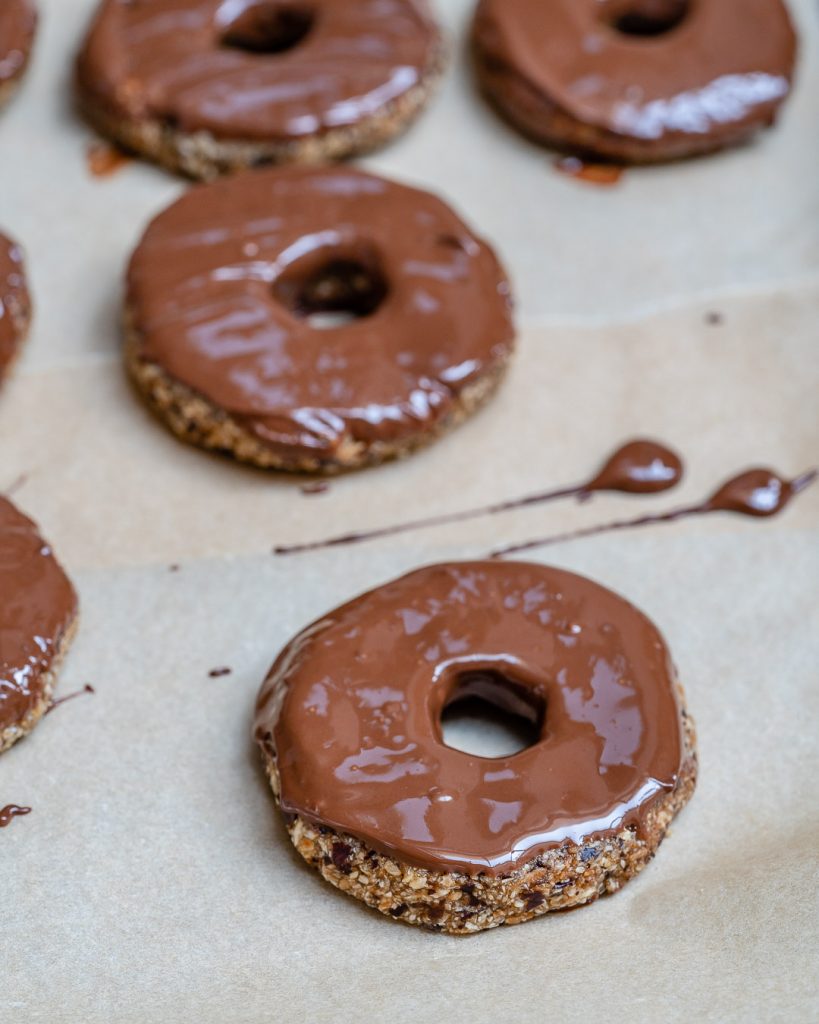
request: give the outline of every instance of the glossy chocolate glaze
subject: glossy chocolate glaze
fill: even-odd
[[[417,86],[440,60],[441,34],[422,0],[154,0],[103,0],[78,61],[78,75],[84,93],[116,115],[131,120],[158,119],[183,132],[207,131],[217,137],[252,140],[295,139],[354,124],[379,112]],[[296,37],[299,19],[305,18],[306,32],[296,46],[278,52],[263,52],[265,34]]]
[[[23,70],[27,62],[35,34],[37,19],[37,12],[33,0],[3,0],[0,4],[0,88],[6,82],[12,79]]]
[[[687,518],[721,512],[753,517],[770,517],[784,510],[792,499],[815,481],[819,471],[811,470],[790,481],[784,479],[771,469],[756,468],[744,472],[728,480],[703,502],[655,514],[607,523],[581,530],[536,539],[503,547],[493,552],[490,557],[498,558],[542,547],[604,533],[672,522]]]
[[[128,306],[141,342],[140,354],[238,420],[262,442],[287,457],[307,456],[330,459],[346,440],[394,443],[447,419],[461,391],[506,360],[514,343],[508,282],[492,250],[475,237],[451,209],[434,196],[349,168],[288,168],[247,173],[189,191],[150,225],[132,260],[128,276]],[[332,329],[318,329],[304,313],[322,308],[317,283],[328,269],[358,267],[358,276],[382,284],[375,310]]]
[[[540,492],[467,510],[433,516],[365,531],[343,534],[332,538],[295,545],[279,545],[274,548],[274,554],[281,555],[295,554],[323,548],[353,544],[411,531],[460,522],[569,497],[585,498],[598,491],[616,491],[635,494],[655,493],[675,487],[682,478],[684,470],[682,458],[658,441],[639,439],[627,443],[616,450],[593,478],[582,484]]]
[[[13,804],[9,804],[0,809],[0,828],[7,827],[15,817],[22,816],[29,814],[33,810],[29,807],[21,806]]]
[[[27,288],[24,269],[22,252],[19,245],[0,233],[0,382],[4,377],[8,367],[16,356],[21,338],[20,321],[27,318],[30,307],[30,298]]]
[[[43,698],[42,675],[49,669],[61,641],[77,613],[77,597],[70,582],[34,524],[7,500],[0,496],[0,731],[21,721]]]
[[[256,706],[255,735],[263,750],[274,757],[280,778],[282,810],[360,838],[375,849],[432,870],[502,875],[561,843],[608,835],[626,826],[639,829],[649,807],[675,786],[683,759],[680,714],[669,653],[656,627],[628,602],[597,584],[562,570],[521,563],[475,562],[425,567],[342,606],[305,630],[283,650],[263,686]],[[440,722],[442,709],[459,698],[477,694],[540,724],[540,741],[512,756],[486,759],[444,746]]]
[[[481,0],[474,28],[476,44],[488,71],[497,83],[506,77],[507,88],[516,95],[517,114],[538,135],[540,105],[547,103],[579,123],[619,136],[647,141],[708,135],[730,141],[744,130],[770,122],[790,88],[797,42],[786,8],[779,0]],[[655,34],[620,31],[614,26],[627,23],[629,13],[650,12],[653,7],[658,15],[682,13],[673,29]]]

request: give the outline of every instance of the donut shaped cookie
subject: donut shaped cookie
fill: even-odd
[[[771,125],[790,89],[796,54],[796,37],[783,0],[480,0],[472,32],[479,81],[488,98],[507,119],[535,140],[624,162],[654,162],[700,154],[741,142],[762,127]]]
[[[442,35],[423,0],[103,0],[79,56],[77,76],[80,101],[91,122],[115,141],[174,170],[201,179],[265,163],[313,163],[344,158],[380,146],[405,129],[425,105],[446,61]]]
[[[587,903],[618,889],[651,860],[673,817],[690,798],[696,779],[695,737],[663,638],[650,620],[619,596],[582,577],[539,565],[495,561],[428,566],[379,588],[324,616],[289,643],[272,667],[256,702],[255,732],[272,786],[297,851],[331,883],[389,916],[453,933],[470,933]],[[450,748],[442,741],[441,714],[446,707],[471,695],[528,719],[538,731],[535,744],[509,757],[483,758]]]
[[[19,246],[4,235],[0,233],[0,384],[4,379],[16,357],[28,331],[31,315],[31,304],[26,282],[22,252]]]
[[[136,384],[179,437],[263,467],[316,472],[358,467],[409,453],[473,411],[493,391],[513,347],[509,286],[495,256],[443,202],[431,195],[353,169],[332,167],[254,171],[193,189],[150,224],[128,271],[126,360]],[[327,316],[344,319],[328,326]]]
[[[6,104],[16,90],[27,66],[34,40],[37,21],[37,11],[33,0],[1,0],[0,5],[0,109]]]
[[[74,589],[35,525],[8,500],[0,496],[0,753],[32,730],[49,706],[59,666],[76,629],[78,604]]]

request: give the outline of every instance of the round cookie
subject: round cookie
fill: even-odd
[[[445,44],[425,0],[188,0],[102,0],[79,57],[76,71],[80,102],[88,118],[104,135],[172,170],[203,179],[262,164],[317,163],[349,157],[381,146],[405,129],[424,107],[445,65]]]
[[[34,523],[25,516],[7,499],[0,497],[0,753],[33,729],[50,704],[59,666],[75,632],[78,618],[78,601],[73,587]]]
[[[270,169],[246,173],[193,189],[152,221],[134,255],[127,276],[126,361],[133,380],[162,418],[180,438],[262,467],[307,472],[329,472],[372,464],[409,453],[472,413],[492,392],[512,351],[514,337],[508,281],[495,256],[442,201],[433,196],[348,167]]]
[[[510,122],[536,141],[621,162],[656,162],[702,154],[744,141],[759,129],[772,124],[790,89],[796,54],[796,35],[782,0],[479,0],[472,33],[478,79],[489,100]]]
[[[33,0],[3,0],[0,4],[0,109],[6,104],[16,90],[27,67],[35,36],[37,21],[37,11]]]
[[[428,566],[379,588],[327,614],[290,642],[273,665],[257,700],[254,733],[295,849],[332,884],[391,917],[455,934],[467,934],[588,903],[619,888],[650,862],[671,821],[692,794],[696,779],[695,733],[665,643],[655,626],[633,606],[604,587],[568,572],[533,564],[494,561]],[[512,756],[484,758],[445,746],[441,725],[442,710],[466,697],[476,697],[525,719],[537,730],[534,744]]]
[[[28,331],[31,315],[31,304],[25,276],[22,251],[18,245],[4,235],[0,233],[0,383],[2,383],[18,353]]]

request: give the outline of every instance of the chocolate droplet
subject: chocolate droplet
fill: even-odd
[[[706,509],[710,511],[725,511],[749,516],[762,517],[772,516],[784,509],[793,496],[810,484],[816,477],[815,470],[791,482],[783,479],[775,471],[763,468],[754,468],[740,474],[724,483],[706,502]]]
[[[618,449],[609,459],[598,474],[586,487],[586,491],[615,491],[627,493],[657,493],[673,488],[681,481],[684,471],[683,461],[676,453],[658,442],[638,438]]]

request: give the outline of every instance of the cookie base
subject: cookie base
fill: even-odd
[[[307,863],[316,868],[326,881],[384,914],[404,922],[453,935],[467,935],[504,925],[518,924],[552,911],[574,909],[618,890],[649,863],[669,829],[672,820],[693,795],[697,776],[696,736],[693,722],[683,707],[684,762],[675,787],[648,811],[641,836],[626,828],[612,837],[590,838],[579,846],[569,842],[546,852],[513,873],[499,877],[451,872],[436,872],[406,864],[368,847],[363,841],[295,815],[286,824],[294,846]],[[278,773],[273,756],[263,749],[263,760],[277,803],[280,798]]]

